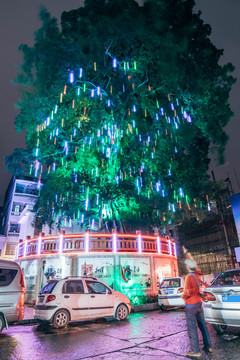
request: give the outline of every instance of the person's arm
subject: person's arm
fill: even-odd
[[[189,275],[187,275],[187,277],[185,279],[184,291],[182,295],[181,296],[184,300],[190,297],[189,289],[190,281],[189,283],[190,278],[189,280]]]

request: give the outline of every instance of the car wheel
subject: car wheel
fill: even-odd
[[[116,319],[121,321],[126,319],[128,315],[128,307],[124,304],[120,304],[117,309],[116,312]]]
[[[62,310],[58,310],[55,314],[53,320],[53,327],[59,329],[59,328],[63,328],[68,325],[69,321],[70,320],[68,311],[67,311],[63,309]]]
[[[163,305],[161,305],[161,307],[162,311],[166,311],[167,310],[167,306]]]
[[[0,333],[1,333],[3,329],[5,324],[4,319],[2,315],[0,315]]]
[[[223,334],[225,331],[227,327],[227,325],[224,325],[212,324],[213,329],[219,334]]]

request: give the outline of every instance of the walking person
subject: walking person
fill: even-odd
[[[185,263],[188,269],[189,273],[186,278],[185,281],[184,291],[182,297],[185,302],[185,306],[187,326],[188,335],[191,347],[191,351],[186,352],[186,356],[193,358],[201,358],[197,327],[198,326],[202,334],[204,346],[203,349],[207,352],[211,353],[212,351],[210,338],[207,326],[205,321],[204,316],[202,305],[202,298],[199,291],[199,287],[202,282],[201,278],[202,272],[198,269],[197,264],[193,259],[186,259]]]

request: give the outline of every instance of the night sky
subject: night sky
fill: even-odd
[[[20,44],[25,43],[32,46],[34,41],[34,33],[41,25],[38,18],[39,6],[44,5],[50,11],[51,15],[59,19],[62,12],[78,8],[83,4],[84,0],[2,0],[0,6],[0,33],[1,55],[1,99],[0,142],[0,178],[1,182],[0,195],[0,206],[3,202],[5,193],[12,174],[6,172],[5,168],[4,159],[7,155],[10,155],[14,148],[25,146],[25,134],[17,134],[14,125],[14,121],[17,111],[14,107],[14,103],[17,101],[20,94],[18,89],[10,84],[11,79],[15,78],[17,73],[17,65],[22,63],[21,53],[17,50]],[[221,59],[221,64],[232,62],[235,67],[234,76],[240,80],[240,24],[239,20],[240,8],[240,0],[196,0],[196,9],[202,10],[202,17],[206,23],[210,24],[212,28],[212,32],[211,39],[217,48],[224,49],[224,54]],[[240,114],[239,81],[233,86],[230,98],[231,108],[235,115],[225,129],[230,138],[226,148],[225,155],[226,162],[223,166],[217,167],[213,160],[209,169],[214,171],[217,180],[226,178],[229,176],[235,192],[240,192],[240,125],[239,120]]]

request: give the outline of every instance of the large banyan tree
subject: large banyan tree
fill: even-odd
[[[84,228],[102,228],[114,226],[121,230],[159,227],[186,216],[192,216],[200,210],[210,209],[209,179],[207,173],[209,162],[209,149],[213,148],[221,163],[227,138],[223,129],[233,115],[228,103],[229,93],[234,80],[230,74],[233,70],[232,64],[220,65],[219,60],[223,52],[215,47],[209,39],[211,28],[202,21],[199,13],[194,13],[194,0],[147,0],[140,6],[135,0],[86,0],[84,7],[61,14],[61,30],[56,21],[44,8],[40,12],[42,27],[36,32],[34,46],[21,45],[20,49],[23,53],[23,63],[16,81],[24,89],[18,103],[20,111],[16,119],[16,131],[26,130],[26,149],[16,149],[7,160],[8,167],[15,175],[31,175],[38,182],[39,196],[35,209],[39,223],[68,222],[77,218]]]

